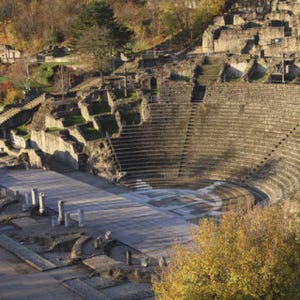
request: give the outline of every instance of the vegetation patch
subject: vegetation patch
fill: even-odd
[[[150,93],[151,93],[152,96],[156,96],[158,93],[158,91],[156,87],[155,89],[151,89]]]
[[[62,130],[63,130],[63,129],[55,127],[50,127],[46,129],[46,132],[56,132]]]
[[[50,86],[51,84],[52,79],[55,73],[55,69],[57,66],[57,64],[49,63],[44,63],[35,68],[33,72],[33,76],[32,76],[34,79],[31,84],[32,87],[37,88],[42,88]]]
[[[9,82],[11,79],[9,76],[0,76],[0,83]]]
[[[128,92],[127,97],[124,97],[124,99],[131,99],[135,100],[138,99],[138,95],[136,91],[131,91],[133,92]]]
[[[81,132],[85,140],[89,141],[99,139],[104,137],[103,134],[102,134],[91,125],[86,125],[88,126],[82,126],[81,128]]]
[[[69,115],[71,116],[66,116],[63,121],[64,126],[69,127],[69,126],[73,126],[78,124],[82,124],[85,123],[85,119],[80,115]]]
[[[16,130],[17,135],[24,136],[22,137],[29,138],[30,136],[30,131],[27,126],[27,124],[23,124],[19,126],[16,129]]]

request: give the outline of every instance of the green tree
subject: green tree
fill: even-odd
[[[94,1],[87,5],[81,12],[75,22],[73,37],[71,44],[75,52],[79,53],[85,57],[85,61],[89,60],[91,64],[102,75],[106,70],[113,53],[119,50],[124,49],[126,44],[131,39],[132,32],[117,22],[114,17],[114,13],[112,9],[102,1]]]
[[[219,223],[206,219],[200,222],[199,231],[194,234],[192,243],[189,247],[175,246],[175,256],[172,256],[170,264],[161,272],[161,281],[153,283],[157,299],[184,299],[189,300],[214,299],[299,299],[299,291],[296,287],[296,281],[299,277],[299,246],[296,239],[296,227],[292,219],[285,214],[283,209],[276,207],[270,207],[265,209],[256,208],[241,217],[236,211],[225,215],[221,218]]]

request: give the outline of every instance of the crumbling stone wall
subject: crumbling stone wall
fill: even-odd
[[[76,143],[65,139],[62,135],[57,132],[53,132],[37,131],[33,130],[31,133],[31,147],[34,149],[39,149],[48,154],[52,155],[60,161],[62,161],[70,166],[75,169],[78,169],[78,152],[76,147]]]
[[[159,101],[165,102],[168,103],[175,103],[190,102],[192,98],[192,94],[194,86],[191,82],[171,80],[166,80],[161,86],[158,95]]]
[[[241,53],[241,51],[245,46],[248,40],[252,40],[254,41],[257,34],[257,28],[251,28],[245,31],[241,29],[235,30],[231,28],[227,28],[227,29],[221,31],[220,34],[219,38],[214,40],[214,52],[224,52],[237,53]]]
[[[246,47],[249,43],[249,41],[253,41],[256,47],[251,54],[260,55],[278,55],[281,49],[281,53],[297,52],[294,41],[298,39],[298,34],[300,30],[300,21],[299,17],[300,11],[300,5],[299,1],[281,1],[277,2],[273,1],[273,11],[264,16],[264,20],[258,20],[257,13],[252,16],[249,12],[241,10],[234,13],[232,24],[228,25],[225,21],[226,17],[216,18],[213,25],[210,25],[204,33],[202,38],[203,42],[203,52],[208,53],[216,53],[220,52],[239,53],[245,51],[249,52],[251,47]]]
[[[56,119],[51,115],[46,115],[45,118],[45,128],[54,128],[52,127],[63,129],[64,127],[62,120],[63,119]]]

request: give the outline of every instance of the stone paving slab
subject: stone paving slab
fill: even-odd
[[[44,271],[52,269],[57,267],[55,264],[45,259],[39,255],[33,252],[29,249],[18,243],[4,234],[0,234],[0,246],[4,248],[18,257],[23,260],[30,265],[40,271]]]
[[[99,291],[95,289],[79,279],[74,279],[63,282],[63,285],[67,288],[78,294],[85,299],[90,300],[110,300],[111,298]]]
[[[102,290],[103,293],[113,300],[142,300],[149,297],[153,296],[153,292],[151,292],[151,284],[145,283],[133,283],[129,282],[129,283],[122,284],[116,287],[108,288]]]
[[[99,276],[95,277],[89,278],[83,280],[84,282],[93,287],[97,289],[101,289],[116,286],[117,284],[117,282],[104,278],[98,277]]]
[[[23,217],[25,218],[20,218],[12,220],[11,223],[20,228],[24,228],[34,226],[35,226],[39,223],[37,221],[30,217]]]
[[[55,279],[59,281],[64,281],[74,279],[80,279],[88,277],[90,274],[89,270],[85,270],[87,269],[83,266],[81,265],[70,265],[72,266],[67,266],[54,269],[50,270],[47,271],[47,274]]]
[[[83,260],[83,264],[94,270],[95,270],[100,273],[103,272],[108,271],[111,269],[117,268],[122,266],[122,263],[111,258],[105,255],[101,255],[97,256],[94,256],[94,257]]]
[[[0,299],[3,300],[82,300],[83,298],[74,292],[70,290],[65,287],[59,282],[50,276],[47,275],[47,272],[42,273],[38,272],[39,273],[27,274],[19,274],[12,276],[7,275],[0,280]]]
[[[65,200],[65,211],[70,211],[72,219],[77,219],[76,213],[79,208],[83,210],[85,215],[85,225],[90,228],[96,228],[100,234],[108,230],[112,231],[112,237],[144,253],[161,253],[160,249],[166,249],[171,247],[175,241],[179,243],[185,243],[191,240],[191,231],[198,227],[187,222],[182,218],[171,213],[162,211],[146,203],[142,203],[135,197],[124,197],[108,192],[99,186],[87,184],[86,173],[78,172],[75,179],[52,171],[38,170],[6,170],[0,169],[0,185],[1,185],[13,190],[18,190],[21,194],[30,193],[32,188],[38,188],[39,192],[44,192],[46,196],[45,198],[46,206],[57,211],[57,204],[58,200]]]

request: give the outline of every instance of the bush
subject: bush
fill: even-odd
[[[200,222],[199,230],[193,234],[193,242],[189,247],[175,246],[175,254],[171,259],[169,266],[162,271],[160,282],[153,283],[157,299],[246,299],[299,299],[299,290],[296,285],[296,281],[299,277],[299,247],[296,237],[296,228],[294,220],[286,216],[282,208],[276,207],[270,207],[266,209],[256,208],[242,216],[235,212],[222,216],[219,224],[211,220],[205,219]]]

